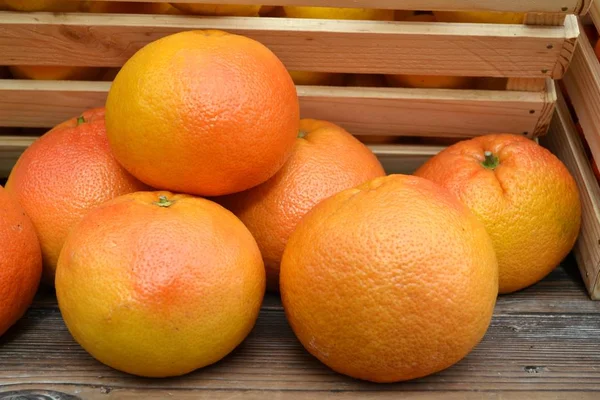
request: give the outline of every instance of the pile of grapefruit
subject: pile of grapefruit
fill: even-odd
[[[134,54],[117,74],[104,108],[89,110],[53,128],[26,150],[15,166],[0,197],[4,205],[0,210],[0,332],[6,331],[26,311],[40,282],[55,287],[61,313],[73,338],[97,360],[119,370],[146,377],[178,376],[219,361],[237,347],[254,327],[266,289],[280,294],[288,321],[303,346],[326,365],[345,375],[375,382],[396,382],[425,376],[447,368],[465,357],[484,338],[498,296],[523,289],[546,277],[570,251],[579,233],[581,214],[577,185],[565,167],[555,156],[528,138],[509,134],[486,135],[452,145],[427,162],[413,175],[386,175],[375,155],[351,134],[331,122],[300,118],[299,103],[293,80],[281,61],[265,46],[247,37],[207,30],[178,33],[152,42]]]

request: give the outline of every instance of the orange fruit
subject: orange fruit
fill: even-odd
[[[80,345],[100,362],[121,371],[147,377],[164,377],[182,375],[220,360],[242,342],[252,329],[258,316],[265,290],[265,273],[259,250],[254,239],[243,223],[227,210],[211,201],[186,195],[177,195],[167,192],[139,192],[116,198],[92,210],[71,233],[60,256],[56,279],[56,289],[59,307],[69,331]]]
[[[283,11],[286,17],[293,18],[331,19],[346,20],[381,20],[394,21],[394,10],[388,10],[361,8],[320,7],[310,7],[284,6]]]
[[[32,302],[39,284],[42,270],[42,260],[39,242],[31,221],[19,204],[0,186],[0,231],[0,299],[0,336],[4,334],[15,322],[21,318]]]
[[[383,168],[373,153],[350,134],[338,126],[324,121],[304,119],[300,123],[300,131],[291,156],[283,167],[273,178],[262,184],[246,191],[217,199],[220,203],[235,213],[250,230],[256,239],[262,254],[267,274],[267,285],[270,291],[279,291],[279,267],[286,242],[300,220],[310,209],[322,200],[345,189],[352,187],[379,176],[385,175]]]
[[[50,284],[54,281],[54,275],[59,254],[69,231],[85,214],[91,208],[119,195],[148,188],[128,173],[118,164],[110,152],[104,122],[104,109],[95,109],[84,112],[82,116],[62,123],[39,138],[20,156],[7,181],[6,190],[16,197],[31,219],[35,228],[41,244],[44,266],[43,281]]]
[[[281,264],[281,295],[286,316],[296,336],[309,352],[335,371],[352,377],[375,382],[397,382],[425,376],[447,368],[465,357],[482,339],[490,323],[498,291],[498,267],[492,243],[483,225],[468,209],[446,190],[422,178],[402,175],[389,175],[344,191],[321,202],[305,216],[289,239]]]
[[[390,86],[395,87],[420,88],[461,89],[469,88],[473,83],[473,79],[469,77],[455,76],[444,76],[422,75],[387,75],[386,78]]]
[[[28,66],[22,65],[20,66],[9,66],[9,69],[14,78],[19,79],[48,80],[93,80],[99,76],[101,71],[99,68],[87,67],[50,66]]]
[[[580,227],[581,209],[577,185],[563,163],[547,150],[529,139],[518,135],[501,134],[483,136],[457,143],[447,148],[431,159],[414,173],[418,176],[429,179],[447,188],[462,200],[485,225],[494,243],[499,265],[499,279],[500,293],[510,293],[532,285],[548,275],[571,250],[577,238]]]
[[[163,14],[169,12],[173,7],[168,3],[134,2],[129,2],[99,1],[90,1],[84,8],[85,11],[93,13],[124,13],[147,14]]]
[[[186,13],[213,16],[258,16],[259,12],[261,9],[261,5],[221,5],[198,3],[170,3],[176,8]]]
[[[213,30],[201,31],[187,31],[168,36],[146,45],[128,60],[117,75],[109,92],[106,107],[107,132],[113,153],[122,165],[136,177],[153,187],[198,195],[213,196],[242,191],[266,181],[281,168],[293,148],[299,125],[299,101],[294,84],[283,64],[268,48],[256,41],[246,37]]]
[[[37,11],[43,11],[64,12],[75,11],[79,10],[81,3],[80,1],[66,0],[3,0],[5,5],[11,10],[32,12]]]

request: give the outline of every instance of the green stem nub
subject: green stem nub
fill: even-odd
[[[304,138],[308,133],[308,132],[300,130],[301,131],[298,131],[297,139],[298,138]]]
[[[491,151],[485,151],[484,153],[485,159],[482,163],[483,167],[493,170],[499,165],[499,161],[498,157],[494,155]]]
[[[78,126],[86,122],[84,117],[82,116],[81,116],[77,118],[77,126]]]
[[[170,201],[169,201],[167,197],[163,195],[159,196],[159,201],[154,203],[155,204],[160,207],[164,207],[165,208],[170,207],[173,203]]]

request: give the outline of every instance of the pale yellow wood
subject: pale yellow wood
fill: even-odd
[[[533,78],[508,78],[507,81],[506,90],[517,91],[527,91],[538,92],[542,91],[546,89],[546,79],[540,78],[541,79]]]
[[[411,174],[426,161],[435,154],[444,149],[444,147],[440,146],[406,145],[369,145],[369,147],[379,159],[388,174],[393,174],[397,173],[406,174]],[[30,146],[37,137],[25,136],[4,136],[0,135],[0,177],[7,177],[19,157],[26,148]]]
[[[570,58],[574,41],[578,35],[577,25],[569,22],[575,16],[569,16],[564,26],[546,27],[519,25],[419,23],[367,21],[339,21],[271,18],[215,17],[200,18],[192,16],[164,15],[107,15],[85,14],[19,13],[0,13],[0,65],[30,64],[39,65],[120,66],[145,44],[175,32],[193,29],[221,29],[251,37],[263,43],[274,51],[289,69],[354,73],[419,74],[466,76],[538,78],[560,78]]]
[[[531,25],[537,25],[558,26],[564,24],[564,22],[566,15],[565,13],[527,13],[525,17],[524,23]]]
[[[557,110],[548,134],[540,142],[547,147],[563,161],[576,181],[579,188],[582,207],[582,224],[580,234],[573,251],[582,276],[591,298],[595,300],[600,300],[600,188],[592,170],[590,163],[585,154],[583,146],[579,138],[563,97],[559,96]]]
[[[495,131],[517,133],[532,136],[540,135],[548,109],[554,102],[554,87],[550,85],[547,92],[524,92],[469,90],[367,88],[298,86],[302,116],[327,120],[337,123],[357,135],[435,136],[440,137],[472,137]],[[27,127],[49,127],[74,116],[86,109],[103,105],[110,86],[109,82],[42,81],[0,80],[0,126]]]
[[[600,31],[600,1],[596,0],[595,0],[590,8],[589,13],[593,22],[596,27],[596,29]]]
[[[345,7],[360,7],[390,9],[419,10],[475,10],[498,11],[537,12],[556,13],[585,13],[592,0],[540,0],[536,1],[520,0],[404,0],[234,0],[203,0],[204,3],[217,4],[253,4],[278,5]],[[197,3],[199,0],[176,0],[181,3]],[[132,0],[137,1],[164,2],[164,0]],[[107,0],[111,1],[123,1],[121,0]]]
[[[564,83],[583,130],[591,150],[600,162],[600,64],[586,35],[581,35],[580,42],[572,61],[571,66],[564,78]]]

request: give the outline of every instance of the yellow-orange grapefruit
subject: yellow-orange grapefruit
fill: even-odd
[[[217,200],[237,215],[249,229],[256,239],[263,257],[267,274],[267,283],[270,291],[279,291],[279,268],[283,252],[288,239],[302,217],[314,206],[324,199],[339,192],[385,174],[381,165],[373,153],[350,134],[338,126],[324,121],[305,119],[300,121],[300,131],[292,154],[284,166],[273,178],[262,184],[249,190],[221,198]]]
[[[69,231],[85,214],[89,209],[115,197],[127,193],[148,188],[119,165],[110,152],[104,122],[104,108],[85,111],[80,117],[63,122],[38,139],[22,154],[11,172],[6,185],[6,190],[16,197],[31,219],[41,243],[44,265],[43,281],[52,284],[60,251]]]
[[[294,83],[281,61],[265,46],[249,38],[220,31],[208,30],[204,31],[188,31],[171,35],[150,43],[131,57],[117,75],[110,89],[106,106],[107,133],[114,155],[124,167],[139,179],[155,188],[208,196],[223,195],[248,189],[265,181],[274,175],[286,161],[294,145],[299,123],[299,104]]]
[[[422,178],[400,175],[390,175],[344,191],[321,202],[305,216],[289,239],[281,265],[281,295],[286,315],[293,330],[306,349],[333,370],[356,378],[377,382],[396,382],[425,376],[449,367],[467,355],[483,337],[490,323],[498,291],[498,267],[492,243],[482,223],[449,191]]]
[[[265,273],[259,250],[254,239],[242,222],[226,209],[211,201],[186,195],[177,195],[167,192],[139,192],[117,198],[92,210],[70,234],[60,257],[56,278],[56,288],[59,307],[69,331],[80,345],[99,361],[119,370],[146,377],[164,377],[181,375],[213,363],[224,357],[243,341],[253,327],[259,312],[265,289]]]
[[[457,143],[447,148],[424,164],[415,174],[444,186],[452,192],[478,216],[491,236],[498,257],[500,293],[510,293],[534,284],[550,273],[571,250],[579,233],[581,218],[581,209],[577,185],[563,163],[547,150],[529,139],[517,135],[501,134],[483,136]]]
[[[17,320],[21,318],[33,300],[40,281],[42,270],[42,262],[40,245],[33,226],[29,218],[19,204],[0,185],[0,247],[0,336],[6,332]]]

